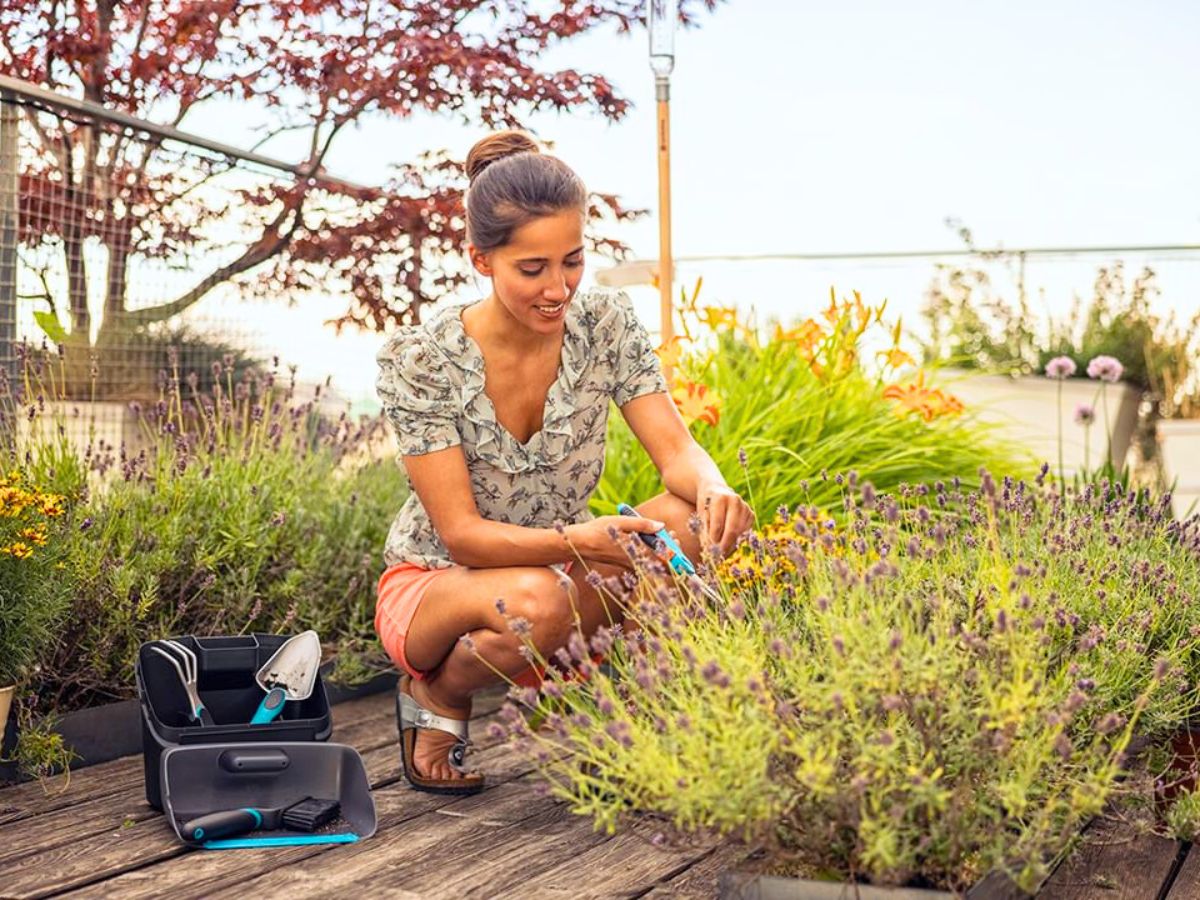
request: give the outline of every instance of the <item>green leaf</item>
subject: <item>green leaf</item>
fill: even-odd
[[[65,344],[68,339],[68,334],[52,312],[44,311],[39,311],[34,313],[35,320],[49,339],[58,344]]]

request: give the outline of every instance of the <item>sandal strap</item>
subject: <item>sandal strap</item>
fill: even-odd
[[[421,706],[408,693],[400,692],[401,729],[412,727],[443,730],[459,738],[461,743],[469,745],[468,721],[441,716]]]

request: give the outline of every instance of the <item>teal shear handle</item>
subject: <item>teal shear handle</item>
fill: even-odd
[[[657,555],[670,565],[673,571],[679,574],[688,575],[695,575],[697,570],[665,528],[656,532],[652,535],[644,532],[639,532],[638,537]],[[626,516],[645,518],[632,507],[624,503],[618,503],[617,508],[619,514]],[[659,541],[664,549],[660,549]]]

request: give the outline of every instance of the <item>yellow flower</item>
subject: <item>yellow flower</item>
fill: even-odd
[[[721,400],[715,391],[710,391],[708,385],[682,380],[672,388],[671,395],[684,420],[688,425],[697,420],[703,421],[713,427],[719,423]]]
[[[32,555],[33,551],[27,544],[18,541],[6,547],[0,549],[0,553],[11,555],[19,559],[23,559]]]
[[[37,546],[45,546],[47,539],[44,528],[25,528],[20,533],[20,537],[31,542]]]
[[[41,498],[41,512],[48,517],[57,517],[63,513],[62,505],[64,501],[63,496],[48,494],[44,494]]]

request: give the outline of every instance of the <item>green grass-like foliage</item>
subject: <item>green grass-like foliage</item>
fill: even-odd
[[[997,485],[985,472],[978,490],[950,481],[883,492],[845,478],[840,489],[841,525],[808,501],[789,508],[706,577],[724,601],[707,600],[690,579],[669,587],[654,580],[664,570],[639,551],[639,590],[622,599],[638,628],[600,629],[588,647],[578,633],[553,661],[541,693],[523,688],[512,696],[544,717],[547,730],[533,733],[512,705],[502,713],[505,728],[535,756],[551,791],[610,831],[629,813],[653,814],[686,831],[713,829],[764,844],[772,871],[964,890],[994,868],[1005,870],[1026,890],[1035,887],[1082,826],[1115,790],[1133,729],[1152,737],[1172,734],[1197,706],[1200,651],[1200,518],[1181,526],[1163,504],[1107,486],[1085,486],[1081,492],[1005,479]],[[611,669],[596,669],[588,651],[608,652]]]
[[[791,339],[781,330],[765,343],[730,317],[705,335],[699,326],[688,327],[693,339],[674,376],[676,394],[689,382],[700,383],[721,397],[719,420],[715,427],[700,418],[690,424],[692,436],[709,453],[729,482],[752,505],[760,521],[770,518],[779,505],[794,502],[797,487],[806,482],[814,501],[825,505],[835,494],[835,485],[818,477],[824,471],[855,471],[882,489],[957,475],[973,484],[981,465],[998,472],[1033,475],[1032,463],[1018,449],[997,439],[992,428],[973,419],[970,409],[958,416],[930,407],[931,420],[884,396],[888,381],[897,377],[895,368],[869,366],[864,359],[867,332],[884,327],[883,308],[867,309],[857,300],[833,306],[819,323],[810,319],[796,332],[812,336],[808,342]],[[605,472],[590,505],[597,514],[610,514],[618,502],[639,503],[665,489],[652,462],[621,416],[610,415]],[[743,449],[751,465],[744,475],[738,460]],[[682,312],[696,309],[694,299]]]

